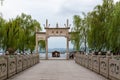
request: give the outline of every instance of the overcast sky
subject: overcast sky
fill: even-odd
[[[70,20],[70,24],[72,24],[72,21],[73,15],[78,14],[76,15],[81,15],[81,12],[85,12],[86,13],[93,10],[94,7],[99,4],[102,4],[102,0],[4,0],[3,6],[1,7],[0,8],[0,13],[2,10],[3,16],[4,18],[8,20],[10,19],[8,18],[13,18],[22,13],[30,14],[34,19],[38,20],[43,28],[44,30],[43,24],[45,24],[45,20],[48,19],[51,26],[51,27],[55,26],[55,25],[58,21],[59,25],[60,26],[64,26],[64,24],[67,18],[68,19]],[[61,47],[65,48],[66,46],[66,39],[64,38],[50,38],[49,41],[49,48],[63,48]],[[52,45],[54,44],[58,44],[56,46]],[[72,48],[72,46],[70,43],[70,48]],[[120,0],[114,0],[115,2]]]

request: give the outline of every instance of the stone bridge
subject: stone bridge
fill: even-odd
[[[74,60],[41,60],[39,64],[39,56],[38,54],[22,55],[14,55],[0,56],[0,80],[5,80],[3,79],[12,80],[110,80],[108,79],[115,80],[120,80],[120,61],[118,57],[118,56],[100,55],[96,55],[90,54],[92,55],[87,55],[80,53],[76,53],[75,58]],[[38,65],[35,65],[36,64]],[[34,65],[36,66],[33,66]]]
[[[29,69],[25,70],[25,71],[18,74],[14,76],[7,80],[108,80],[106,79],[102,76],[95,73],[77,64],[76,64],[74,60],[41,60],[40,63],[34,66]]]

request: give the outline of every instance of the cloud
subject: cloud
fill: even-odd
[[[114,2],[116,2],[120,1],[120,0],[114,0]]]
[[[13,18],[17,16],[18,15],[20,15],[23,11],[23,13],[30,14],[33,18],[38,20],[41,24],[42,28],[43,27],[43,23],[44,25],[46,19],[48,19],[50,24],[51,24],[51,27],[54,27],[57,21],[61,27],[62,25],[63,27],[64,22],[65,24],[66,19],[69,19],[71,24],[73,19],[72,20],[73,15],[78,14],[76,15],[81,15],[81,12],[86,12],[86,13],[93,10],[93,9],[97,4],[101,4],[102,2],[102,0],[4,0],[3,6],[1,8],[0,6],[0,10],[3,14],[3,17],[8,20],[9,18]],[[63,44],[61,41],[59,44]],[[114,0],[115,2],[119,0]],[[54,39],[53,42],[55,41]]]
[[[63,1],[59,0],[5,0],[4,3],[4,7],[3,5],[2,10],[3,14],[4,12],[5,18],[10,19],[8,18],[14,17],[19,14],[23,12],[29,14],[34,15],[32,16],[36,16],[36,14],[39,14],[39,16],[45,16],[43,15],[48,16],[53,14],[54,16],[54,13],[59,9],[60,3]]]
[[[86,13],[92,10],[93,10],[93,9],[96,5],[101,3],[103,1],[99,0],[86,0],[88,1],[84,0],[66,0],[61,7],[58,13],[60,15],[68,16],[69,15],[81,14],[81,12],[85,12]]]
[[[33,16],[33,18],[37,19],[38,20],[42,20],[40,21],[46,20],[43,18],[50,18],[50,20],[55,21],[52,19],[61,19],[59,20],[67,18],[73,19],[70,17],[76,14],[79,14],[80,16],[81,12],[86,12],[86,13],[93,10],[93,9],[97,4],[101,4],[102,2],[102,0],[4,0],[4,6],[1,8],[0,9],[3,13],[4,18],[9,19],[9,18],[13,18],[15,17],[23,12],[27,14],[29,14]],[[114,0],[115,2],[120,0]],[[54,23],[53,21],[52,23]],[[59,18],[60,17],[62,18]]]

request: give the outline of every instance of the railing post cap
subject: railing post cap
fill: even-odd
[[[101,52],[98,52],[98,55],[101,55]]]
[[[93,50],[91,54],[94,55],[94,51]]]
[[[106,55],[109,56],[111,55],[110,51],[107,51]]]

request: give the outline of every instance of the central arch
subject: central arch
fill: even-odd
[[[48,50],[48,59],[66,59],[66,38],[65,37],[50,37],[50,38],[48,38],[48,48],[49,50]],[[55,57],[54,53],[55,54],[55,52],[58,54],[59,54],[59,57],[58,57],[57,56]],[[53,56],[54,56],[54,57]]]
[[[69,59],[69,43],[70,37],[69,33],[70,35],[69,31],[70,27],[69,28],[70,24],[69,26],[69,21],[67,18],[67,24],[66,22],[65,27],[59,27],[57,23],[56,26],[57,27],[49,27],[48,20],[46,20],[46,24],[44,30],[45,28],[46,32],[39,32],[36,28],[36,51],[38,54],[38,41],[41,40],[45,40],[46,44],[46,59],[48,59],[48,38],[51,37],[65,37],[66,39],[66,44],[67,42],[66,47],[67,45],[66,52],[66,59]]]

